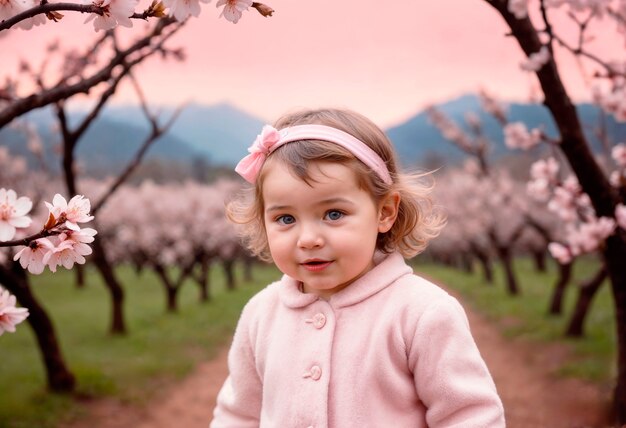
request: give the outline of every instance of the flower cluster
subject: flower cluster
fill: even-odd
[[[576,226],[572,224],[567,225],[566,229],[567,235],[566,237],[567,245],[554,242],[549,244],[548,249],[554,258],[565,264],[571,262],[572,259],[582,254],[597,251],[608,237],[614,233],[616,226],[615,220],[605,217],[598,218],[592,217]]]
[[[29,314],[28,309],[16,307],[16,298],[0,286],[0,336],[5,332],[15,332],[15,326],[25,320]]]
[[[565,223],[565,231],[564,244],[555,242],[551,243],[548,248],[553,257],[563,263],[569,263],[574,258],[581,254],[593,252],[600,248],[608,237],[614,233],[617,226],[626,230],[626,206],[618,204],[615,214],[615,219],[606,217],[596,218],[589,196],[582,189],[576,178],[572,175],[561,182],[558,178],[559,166],[554,157],[546,160],[539,160],[532,165],[530,171],[531,179],[528,183],[527,188],[528,194],[537,201],[547,202],[548,210],[556,214],[561,221]]]
[[[518,19],[522,19],[528,17],[528,0],[509,0],[508,5],[508,10]]]
[[[520,64],[521,69],[525,71],[534,72],[538,71],[549,61],[551,56],[549,50],[546,46],[542,46],[539,51],[534,53],[530,54],[526,61]]]
[[[95,31],[112,29],[119,25],[132,28],[132,18],[161,17],[168,15],[182,22],[191,16],[198,17],[201,11],[200,2],[209,4],[211,0],[153,0],[151,5],[142,13],[134,13],[141,0],[87,0],[71,6],[74,8],[59,10],[77,10],[75,6],[83,6],[82,12],[91,12],[85,22],[93,21]],[[220,16],[233,23],[237,23],[242,16],[242,13],[252,7],[265,17],[273,15],[274,10],[267,5],[249,0],[219,0],[215,6],[223,8]],[[39,2],[32,0],[0,0],[0,22],[8,19],[39,6]],[[34,26],[46,23],[46,18],[57,21],[63,17],[61,13],[54,11],[44,14],[40,13],[31,18],[23,19],[15,25],[20,28],[28,30]],[[99,12],[93,12],[95,6]]]
[[[508,148],[527,150],[535,146],[541,142],[543,134],[541,130],[536,128],[529,131],[523,122],[513,122],[505,125],[504,130],[505,143]]]
[[[97,232],[91,228],[80,228],[78,224],[91,221],[94,217],[89,215],[90,207],[89,200],[80,195],[74,196],[68,203],[61,195],[55,194],[52,204],[45,202],[49,211],[48,220],[39,236],[44,236],[29,241],[27,245],[15,254],[14,260],[20,262],[21,266],[33,274],[42,274],[46,264],[53,273],[60,264],[69,270],[75,263],[82,264],[86,262],[84,256],[91,254],[92,250],[87,244],[92,243]],[[27,197],[28,204],[23,200],[18,204],[19,199],[12,198],[14,202],[12,211],[23,215],[17,219],[23,219],[25,214],[29,211],[32,204]],[[15,216],[11,220],[15,225]],[[24,212],[26,205],[28,205],[28,210]],[[27,221],[21,220],[24,225]],[[10,206],[5,210],[10,211]],[[17,205],[22,209],[16,209]]]

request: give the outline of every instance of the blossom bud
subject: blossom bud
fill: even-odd
[[[274,10],[268,6],[262,3],[254,2],[251,6],[256,9],[262,16],[266,17],[271,16],[274,12]]]

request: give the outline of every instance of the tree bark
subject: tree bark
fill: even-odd
[[[551,315],[560,315],[562,312],[563,300],[566,288],[569,283],[571,278],[572,268],[572,263],[562,264],[563,263],[558,263],[559,274],[556,283],[554,287],[550,305],[548,313]]]
[[[25,271],[16,271],[22,267],[17,267],[15,272],[0,265],[0,281],[16,298],[21,305],[29,310],[29,316],[27,320],[34,332],[45,369],[48,387],[52,392],[66,393],[73,392],[76,384],[75,376],[71,373],[66,364],[51,319],[31,291]]]
[[[547,270],[546,256],[546,252],[542,250],[532,250],[531,253],[536,271],[538,272],[545,273]]]
[[[222,260],[222,265],[224,272],[226,276],[226,284],[229,291],[235,290],[236,286],[236,283],[234,271],[234,261],[231,259]]]
[[[207,257],[203,257],[200,264],[200,275],[197,282],[199,286],[200,290],[200,294],[199,298],[200,302],[207,302],[211,300],[210,285],[210,262]]]
[[[505,272],[505,276],[507,288],[509,294],[515,296],[520,294],[520,291],[513,267],[513,262],[510,249],[507,247],[501,247],[497,249]]]
[[[584,323],[592,303],[594,297],[607,277],[607,273],[606,266],[603,265],[593,277],[589,279],[580,286],[577,302],[566,331],[566,336],[579,338],[584,336]]]
[[[102,276],[104,284],[109,291],[111,298],[111,322],[109,332],[114,335],[119,335],[126,334],[127,330],[125,320],[123,313],[124,291],[117,279],[112,267],[107,259],[105,251],[101,243],[97,236],[93,243],[93,261]]]
[[[480,248],[480,247],[476,245],[472,245],[471,247],[474,255],[479,261],[482,267],[483,274],[486,284],[493,285],[493,270],[491,260],[488,253]]]
[[[75,275],[76,284],[76,288],[81,289],[85,287],[85,283],[84,266],[79,264],[76,264],[73,269],[74,269]]]

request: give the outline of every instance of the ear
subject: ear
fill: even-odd
[[[401,198],[399,192],[392,192],[382,199],[379,205],[379,212],[378,233],[385,233],[389,231],[392,227],[397,217],[398,213],[399,205]]]

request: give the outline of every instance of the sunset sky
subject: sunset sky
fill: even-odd
[[[276,12],[272,18],[264,18],[251,8],[236,25],[220,18],[214,2],[203,5],[200,17],[191,20],[169,46],[184,46],[188,57],[184,63],[166,62],[154,58],[142,66],[139,75],[148,99],[154,105],[176,105],[191,101],[206,104],[226,102],[268,121],[291,109],[302,107],[333,106],[348,107],[363,113],[385,127],[401,122],[431,103],[441,102],[482,88],[506,100],[527,100],[535,82],[533,77],[519,69],[522,53],[511,37],[505,37],[506,29],[502,20],[488,4],[481,0],[398,0],[391,2],[372,2],[349,0],[265,0]],[[96,36],[91,23],[83,24],[84,16],[69,11],[61,23],[50,23],[30,31],[11,30],[0,39],[4,74],[16,75],[18,59],[26,56],[35,66],[41,62],[45,45],[58,36],[70,47]],[[564,55],[560,65],[567,76],[567,87],[578,100],[585,99],[588,89],[575,62]],[[596,49],[608,59],[622,51],[624,41],[605,36],[595,42]],[[128,87],[115,98],[118,103],[137,102]],[[119,28],[126,34],[141,30],[146,24],[135,20],[133,29]],[[147,7],[148,1],[142,0],[139,7]]]

